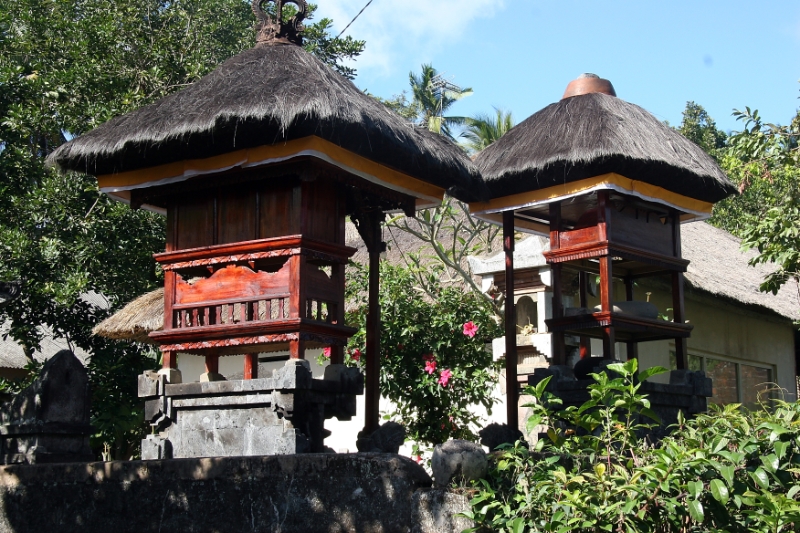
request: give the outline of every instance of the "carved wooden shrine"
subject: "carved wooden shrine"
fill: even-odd
[[[184,393],[172,387],[180,382],[177,359],[178,352],[205,356],[207,382],[222,379],[218,372],[218,357],[245,353],[244,380],[258,378],[258,353],[289,351],[291,359],[302,359],[306,349],[331,347],[331,363],[342,363],[344,346],[356,330],[344,324],[345,266],[356,250],[345,245],[345,218],[353,220],[369,251],[370,273],[366,352],[366,429],[378,428],[379,341],[378,266],[382,250],[381,225],[387,212],[414,214],[416,207],[439,202],[446,190],[460,190],[471,198],[478,171],[457,147],[431,132],[418,130],[301,48],[302,21],[308,10],[304,0],[275,0],[272,16],[261,7],[266,0],[253,0],[253,9],[259,21],[257,45],[221,64],[215,71],[173,95],[110,121],[60,147],[50,157],[57,167],[96,174],[102,191],[137,208],[142,207],[167,214],[166,252],[154,256],[165,273],[164,329],[150,334],[163,351],[164,392],[147,380],[143,386],[147,397]],[[284,18],[284,3],[298,8],[289,21]]]
[[[529,117],[477,156],[476,163],[490,191],[490,201],[470,203],[470,211],[480,217],[503,225],[506,260],[506,302],[514,302],[514,234],[518,229],[550,236],[550,250],[544,254],[551,267],[553,297],[551,318],[545,321],[553,335],[552,364],[566,364],[564,335],[580,336],[581,357],[590,357],[589,338],[603,339],[603,357],[614,358],[615,342],[626,342],[628,358],[637,356],[637,342],[674,338],[678,369],[686,367],[686,340],[693,328],[684,321],[684,274],[689,262],[681,257],[680,223],[709,217],[713,204],[737,191],[713,159],[688,140],[639,107],[618,99],[610,82],[588,73],[570,83],[562,99]],[[634,280],[650,276],[666,276],[671,280],[673,321],[662,320],[652,303],[632,301]],[[510,426],[517,423],[516,349],[513,306],[506,305],[506,370]],[[578,274],[578,305],[565,309],[562,293],[565,273]],[[587,305],[587,288],[592,277],[599,277],[600,305],[590,310]],[[614,279],[625,284],[625,301],[614,301]]]
[[[539,209],[538,217],[550,221],[550,251],[543,254],[551,267],[553,286],[553,316],[545,322],[554,336],[553,364],[565,364],[564,333],[581,336],[581,357],[590,356],[587,338],[594,337],[603,339],[603,357],[614,358],[615,341],[626,342],[628,358],[637,357],[637,342],[675,338],[678,368],[685,368],[687,339],[693,327],[684,323],[683,276],[689,262],[681,257],[680,238],[680,211],[611,190],[599,190],[566,202],[556,201]],[[643,313],[614,301],[613,283],[615,278],[625,283],[626,301],[633,301],[633,285],[635,280],[644,277],[663,275],[671,277],[673,321],[662,320],[656,313]],[[579,305],[570,316],[565,316],[561,285],[563,270],[570,270],[579,274]],[[599,276],[600,310],[587,309],[587,279],[589,275]],[[526,215],[536,213],[536,209],[521,211]]]

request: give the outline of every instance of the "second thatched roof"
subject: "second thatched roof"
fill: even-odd
[[[608,94],[594,92],[565,98],[544,108],[519,124],[479,154],[476,163],[490,191],[491,199],[572,182],[614,172],[630,179],[649,183],[690,198],[713,203],[734,194],[737,190],[714,160],[696,145],[640,107]]]
[[[92,331],[96,335],[117,340],[127,340],[146,343],[153,343],[148,334],[152,331],[158,331],[163,328],[164,312],[164,289],[160,288],[134,299],[120,310],[95,326]]]
[[[413,125],[364,92],[298,45],[289,43],[256,46],[224,62],[213,72],[187,87],[152,104],[111,120],[61,146],[47,160],[63,170],[72,170],[95,175],[112,174],[180,161],[205,158],[247,148],[280,143],[313,135],[381,164],[473,200],[482,186],[476,168],[460,148],[442,136]]]

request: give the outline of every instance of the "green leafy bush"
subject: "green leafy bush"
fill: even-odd
[[[559,401],[546,391],[547,380],[527,392],[537,398],[530,424],[546,426],[547,437],[541,439],[531,451],[519,443],[498,453],[488,477],[473,500],[470,516],[479,524],[475,531],[548,532],[779,532],[800,530],[800,482],[800,404],[777,401],[761,410],[749,411],[737,405],[716,408],[689,421],[681,419],[669,437],[654,445],[639,436],[648,418],[655,418],[644,395],[639,394],[639,381],[659,370],[650,370],[638,375],[636,359],[608,366],[616,375],[595,374],[589,403],[557,412]]]
[[[500,334],[490,304],[481,297],[456,287],[444,287],[440,284],[420,290],[418,280],[409,269],[383,263],[381,269],[380,303],[381,307],[381,367],[380,384],[382,394],[396,404],[398,410],[388,416],[406,425],[410,441],[430,444],[441,443],[451,438],[476,439],[472,430],[479,418],[469,406],[482,405],[490,412],[493,401],[491,394],[496,380],[492,355],[485,345]],[[348,284],[349,300],[358,302],[357,307],[348,313],[348,324],[361,328],[348,345],[346,360],[352,362],[354,354],[365,353],[366,294],[367,270],[354,264]]]

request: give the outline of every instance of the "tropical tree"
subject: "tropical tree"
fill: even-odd
[[[144,348],[102,339],[91,335],[91,328],[116,308],[160,283],[160,275],[151,253],[164,250],[164,219],[153,213],[134,211],[101,195],[93,178],[78,174],[60,175],[45,166],[45,157],[67,139],[85,132],[99,124],[177,90],[203,76],[223,60],[254,44],[253,17],[249,4],[238,0],[145,0],[131,4],[101,0],[0,0],[0,282],[20,281],[20,296],[0,307],[0,321],[11,327],[7,334],[24,348],[29,357],[37,350],[45,330],[92,355],[89,369],[93,392],[93,425],[99,430],[94,443],[112,458],[130,458],[144,426],[136,391],[136,375],[157,363]],[[330,38],[330,21],[323,20],[309,26],[307,46],[333,68],[341,67],[341,60],[357,56],[364,47],[363,41]],[[109,300],[110,308],[94,306],[84,295],[91,292],[101,293]],[[353,70],[339,69],[345,75],[353,75]]]
[[[437,133],[453,138],[453,127],[462,125],[467,121],[466,117],[456,116],[445,116],[450,107],[457,101],[473,93],[471,88],[462,89],[443,79],[436,69],[431,64],[422,64],[420,75],[409,72],[409,79],[412,99],[411,106],[416,111],[418,123]]]
[[[469,152],[476,153],[484,149],[496,141],[511,129],[515,124],[511,113],[498,108],[494,108],[495,114],[482,113],[466,119],[465,124],[465,129],[459,136],[467,140],[463,144]]]

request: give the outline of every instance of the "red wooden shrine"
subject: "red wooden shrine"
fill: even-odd
[[[615,342],[626,342],[628,358],[637,357],[637,342],[675,338],[678,367],[685,368],[686,340],[693,327],[684,323],[683,276],[689,262],[681,257],[680,238],[680,211],[612,190],[599,190],[572,199],[568,202],[556,201],[540,208],[539,218],[550,221],[550,250],[543,255],[551,266],[553,285],[553,317],[545,322],[554,336],[553,364],[565,364],[564,333],[581,336],[581,357],[588,356],[588,338],[602,338],[604,358],[614,358]],[[615,306],[613,285],[615,281],[625,283],[625,301],[633,301],[633,285],[635,280],[652,276],[669,276],[672,289],[673,321],[666,321],[658,316],[621,304]],[[579,305],[570,316],[566,316],[562,300],[562,278],[565,270],[579,275]],[[587,277],[599,275],[600,310],[587,309]]]

